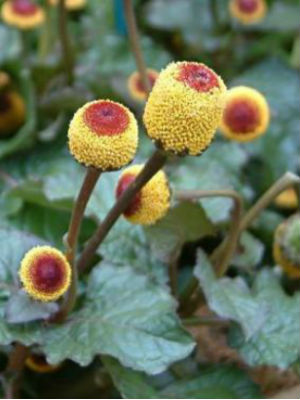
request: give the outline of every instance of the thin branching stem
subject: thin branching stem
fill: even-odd
[[[74,79],[74,62],[72,52],[71,43],[68,31],[67,20],[67,13],[65,4],[65,0],[59,0],[58,7],[58,15],[59,33],[62,51],[64,62],[66,76],[68,85],[72,86]]]

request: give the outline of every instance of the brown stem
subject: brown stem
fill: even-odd
[[[20,398],[18,393],[22,378],[22,375],[26,359],[29,353],[29,348],[19,343],[16,343],[9,357],[8,363],[6,368],[5,375],[8,381],[5,387],[5,398],[7,399]]]
[[[126,20],[128,29],[128,33],[132,51],[134,55],[137,68],[145,91],[149,94],[151,87],[149,79],[147,73],[146,65],[142,54],[137,26],[133,8],[132,0],[123,0],[124,7]]]
[[[64,61],[65,69],[67,80],[68,85],[72,86],[74,79],[74,63],[68,30],[67,21],[67,13],[65,4],[65,0],[59,0],[58,7],[58,14],[59,12],[58,18],[59,30],[62,52]]]
[[[194,316],[196,317],[193,317],[182,319],[182,323],[186,326],[205,325],[209,325],[216,326],[216,325],[220,326],[224,326],[228,325],[228,321],[223,319],[216,316],[208,317]]]
[[[77,265],[77,270],[80,272],[84,270],[88,265],[99,246],[105,238],[116,221],[125,210],[130,202],[139,191],[153,176],[156,172],[160,170],[167,160],[167,155],[160,150],[156,150],[150,159],[149,159],[140,173],[136,178],[117,200],[98,228],[97,230],[88,242],[82,253]]]

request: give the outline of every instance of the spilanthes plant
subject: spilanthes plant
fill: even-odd
[[[54,248],[47,246],[41,246],[33,248],[27,252],[22,260],[19,273],[20,279],[26,292],[34,299],[44,302],[55,301],[65,293],[70,286],[71,278],[71,268],[63,253]]]
[[[264,96],[258,91],[249,87],[239,86],[231,89],[227,92],[226,99],[226,103],[220,127],[221,131],[227,138],[241,142],[247,142],[255,139],[266,133],[270,119],[270,112],[268,104]]]
[[[165,216],[169,209],[170,205],[170,189],[167,177],[163,171],[159,171],[153,176],[141,190],[137,193],[123,213],[124,217],[130,222],[134,224],[147,225],[152,225]],[[133,166],[126,168],[120,176],[116,189],[116,197],[119,198],[122,194],[135,179],[137,175],[142,171],[144,165],[133,165]]]
[[[6,0],[3,4],[1,10],[1,15],[4,22],[17,28],[22,30],[26,30],[35,28],[39,26],[44,23],[45,18],[45,14],[43,9],[36,3],[32,0]]]
[[[144,86],[140,76],[139,72],[135,71],[129,76],[127,84],[129,93],[134,100],[140,101],[144,101],[147,99],[148,95],[147,91]],[[147,69],[147,75],[149,82],[150,88],[152,88],[159,74],[156,70],[152,69]]]
[[[241,23],[246,25],[250,24],[254,24],[260,22],[265,16],[267,9],[266,0],[230,0],[229,5],[229,9],[232,16]]]
[[[275,202],[276,206],[281,208],[284,209],[295,209],[297,208],[299,204],[297,194],[294,188],[293,189],[292,187],[287,189],[282,192],[275,198]]]
[[[274,240],[273,249],[273,253],[275,261],[284,271],[290,278],[300,278],[300,214],[295,214],[285,221],[278,226],[275,233]]]

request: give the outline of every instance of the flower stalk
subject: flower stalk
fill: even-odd
[[[72,86],[74,79],[74,63],[69,35],[68,33],[67,20],[67,13],[65,4],[65,0],[59,0],[58,7],[58,11],[59,15],[58,16],[59,32],[64,63],[66,76],[68,85]]]
[[[10,354],[5,372],[5,376],[7,377],[7,382],[5,386],[5,398],[8,399],[19,398],[19,389],[22,377],[22,375],[26,359],[29,353],[29,348],[19,343],[16,343],[13,349]]]

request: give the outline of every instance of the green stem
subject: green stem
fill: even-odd
[[[9,356],[7,367],[6,366],[5,375],[7,378],[7,383],[5,386],[5,398],[8,399],[19,398],[19,390],[22,378],[22,375],[26,359],[29,353],[29,348],[17,342]]]
[[[150,159],[148,160],[143,169],[133,182],[129,186],[118,199],[113,206],[92,237],[91,237],[83,251],[78,261],[77,268],[79,272],[84,271],[89,264],[98,247],[105,238],[116,221],[128,206],[128,205],[134,197],[140,190],[164,165],[167,159],[167,155],[160,150],[156,150]]]
[[[39,58],[41,62],[43,62],[47,56],[49,52],[49,50],[51,43],[51,24],[50,5],[48,1],[46,1],[44,5],[46,17],[45,22],[41,30],[39,38]]]
[[[133,7],[132,0],[123,0],[124,7],[126,20],[128,29],[128,33],[131,46],[133,54],[135,58],[136,65],[145,91],[149,94],[151,87],[149,79],[147,74],[147,70],[146,66],[141,49],[138,31],[135,17]]]
[[[209,3],[210,12],[211,16],[212,19],[215,24],[215,30],[218,31],[220,27],[220,21],[218,9],[217,0],[210,0]]]
[[[65,67],[65,71],[68,85],[72,86],[74,79],[74,61],[73,59],[70,38],[68,33],[67,18],[67,13],[65,5],[65,0],[59,0],[58,7],[58,11],[59,15],[58,16],[59,32],[64,63]]]

